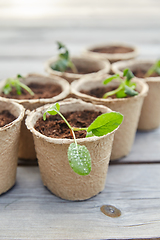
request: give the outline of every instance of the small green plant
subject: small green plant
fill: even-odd
[[[12,88],[16,88],[17,94],[17,95],[21,95],[22,92],[21,89],[22,88],[26,90],[28,92],[29,92],[33,97],[34,93],[29,87],[24,84],[25,83],[20,82],[20,79],[24,78],[19,74],[18,73],[17,78],[13,79],[14,78],[8,78],[6,81],[6,83],[2,90],[4,93],[5,94],[7,95],[8,94],[12,91]]]
[[[145,75],[145,77],[149,77],[150,76],[154,73],[158,73],[156,74],[160,75],[160,60],[159,60],[152,66],[151,67],[147,72]]]
[[[86,137],[97,136],[102,136],[111,132],[114,130],[122,123],[123,119],[123,115],[117,112],[104,113],[99,116],[92,122],[88,128],[80,128],[72,127],[65,118],[60,112],[60,107],[59,103],[55,103],[53,106],[49,107],[43,115],[43,120],[46,120],[46,114],[49,113],[50,115],[54,115],[59,114],[61,117],[65,122],[69,128],[71,132],[74,139],[74,143],[71,143],[68,149],[68,157],[69,163],[74,172],[75,172],[80,175],[87,175],[90,173],[91,169],[91,157],[89,152],[87,148],[83,145],[82,145],[77,144],[77,142],[74,131],[86,130]]]
[[[116,95],[117,98],[124,98],[129,95],[130,96],[134,96],[139,94],[137,93],[139,92],[135,91],[136,85],[137,84],[131,81],[131,80],[134,76],[132,72],[128,69],[125,69],[123,72],[123,77],[125,77],[124,81],[120,76],[119,74],[116,74],[104,80],[103,84],[105,84],[105,85],[112,81],[114,79],[116,79],[120,81],[120,84],[117,89],[114,90],[106,93],[103,96],[103,98],[106,98],[113,95]]]
[[[58,56],[58,60],[53,64],[51,66],[52,69],[58,71],[63,72],[67,70],[67,68],[73,69],[71,70],[75,73],[77,73],[78,72],[76,67],[72,61],[71,61],[69,52],[65,45],[60,42],[57,42],[59,52]]]

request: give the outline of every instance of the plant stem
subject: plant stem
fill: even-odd
[[[19,86],[23,88],[27,91],[28,91],[33,97],[34,93],[29,87],[22,83],[18,80],[19,82]]]
[[[106,97],[111,96],[115,94],[121,90],[123,89],[123,85],[121,83],[118,88],[112,91],[105,93],[102,98],[108,98]]]

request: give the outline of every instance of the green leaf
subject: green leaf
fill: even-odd
[[[156,69],[156,73],[159,75],[160,75],[160,67]]]
[[[58,49],[65,48],[65,45],[62,43],[58,41],[57,40]]]
[[[116,93],[116,97],[119,98],[124,98],[128,95],[125,93],[125,89],[123,87],[123,89]]]
[[[130,69],[126,68],[128,69],[123,70],[123,76],[125,76],[127,81],[130,81],[134,76]]]
[[[90,173],[91,169],[91,158],[90,154],[88,150],[84,145],[80,145],[73,143],[71,143],[68,149],[68,156],[69,164],[75,173],[79,174],[80,175],[88,175]]]
[[[17,78],[24,78],[19,74],[17,74]]]
[[[91,124],[88,128],[87,131],[88,132],[92,131],[93,134],[97,136],[102,136],[107,134],[113,131],[114,130],[122,123],[123,119],[123,115],[117,112],[111,112],[109,113],[105,113],[97,117]]]
[[[112,81],[114,79],[116,79],[120,77],[120,75],[118,74],[116,74],[108,78],[103,81],[103,85],[104,83],[105,85]]]
[[[60,107],[59,103],[55,103],[55,104],[47,109],[43,115],[43,119],[45,122],[46,118],[46,114],[48,113],[52,115],[57,115],[55,114],[59,113]]]
[[[130,96],[133,96],[138,95],[138,92],[134,90],[130,87],[126,85],[125,86],[125,93]]]

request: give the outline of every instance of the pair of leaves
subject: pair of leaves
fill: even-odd
[[[71,144],[70,145],[68,149],[68,157],[69,163],[74,172],[75,172],[80,175],[87,175],[90,173],[91,169],[91,157],[89,152],[87,148],[83,145],[78,145],[75,138],[75,142]],[[111,112],[109,113],[105,113],[99,116],[91,123],[89,127],[85,129],[87,132],[87,137],[92,136],[102,136],[107,134],[111,132],[117,128],[122,122],[123,120],[123,116],[119,113],[115,112]],[[46,120],[46,114],[48,113],[52,115],[54,115],[59,114],[64,120],[70,129],[74,130],[67,121],[64,117],[59,111],[60,111],[60,107],[59,103],[55,103],[53,106],[49,107],[43,115],[43,119]],[[81,130],[83,129],[78,129]]]
[[[71,68],[73,72],[77,73],[77,70],[75,66],[72,61],[71,61],[69,52],[64,44],[60,42],[57,42],[58,47],[58,51],[59,50],[61,51],[58,56],[58,60],[53,64],[51,64],[51,68],[54,70],[58,71],[63,72],[67,70],[67,68]]]
[[[158,60],[147,72],[145,75],[147,77],[151,76],[153,73],[158,73],[156,74],[160,75],[160,60]]]
[[[21,89],[22,88],[29,92],[32,95],[34,95],[33,91],[27,86],[21,82],[20,83],[20,79],[24,78],[19,74],[18,74],[16,79],[10,78],[7,79],[5,85],[2,90],[6,95],[10,93],[11,92],[13,87],[16,88],[17,94],[17,95],[21,95],[22,92]]]
[[[124,98],[128,96],[133,96],[138,95],[138,92],[134,90],[136,88],[136,84],[131,81],[131,80],[134,76],[132,72],[128,69],[125,69],[123,72],[123,77],[125,77],[125,80],[123,80],[121,79],[119,74],[116,74],[104,80],[103,84],[107,84],[113,80],[116,79],[120,81],[120,84],[117,89],[114,90],[106,93],[104,94],[103,98],[108,98],[106,97],[111,96],[115,94],[117,98]]]

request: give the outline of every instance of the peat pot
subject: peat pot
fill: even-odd
[[[108,60],[112,63],[117,61],[124,60],[132,59],[138,56],[138,51],[136,47],[125,43],[105,43],[107,44],[102,44],[96,45],[89,47],[84,50],[83,55],[87,57],[92,57],[103,60]]]
[[[18,146],[19,142],[20,132],[21,123],[23,119],[25,110],[23,106],[21,105],[2,98],[0,98],[0,113],[2,113],[2,111],[7,110],[13,115],[14,115],[15,118],[16,119],[2,127],[0,127],[0,151],[1,155],[0,162],[0,194],[4,193],[5,192],[11,188],[15,183],[16,177],[17,164],[18,156]]]
[[[151,130],[159,127],[160,125],[160,76],[152,77],[148,77],[144,78],[142,75],[140,79],[148,84],[149,88],[148,94],[144,101],[138,125],[138,129],[141,130]],[[123,74],[123,70],[126,68],[130,68],[133,72],[137,78],[135,71],[139,69],[141,69],[145,72],[147,72],[150,67],[156,62],[152,60],[144,60],[138,59],[136,60],[124,61],[115,63],[113,64],[112,69],[114,73],[118,73]]]
[[[73,171],[69,164],[67,155],[67,151],[69,146],[75,140],[71,139],[52,138],[41,134],[34,128],[36,121],[41,118],[46,109],[50,106],[49,105],[45,105],[28,114],[26,121],[27,128],[32,132],[34,139],[38,162],[43,183],[51,192],[60,197],[64,199],[71,200],[84,200],[96,195],[104,189],[105,185],[107,171],[110,158],[111,151],[114,134],[117,129],[108,134],[101,137],[92,137],[77,139],[77,143],[81,145],[85,145],[89,151],[91,156],[92,163],[92,167],[91,171],[89,175],[83,176],[79,175]],[[84,102],[81,100],[73,99],[68,100],[60,102],[60,110],[62,114],[69,112],[88,110],[101,111],[102,113],[111,112],[111,110],[104,106],[99,106]]]
[[[49,83],[55,83],[60,86],[62,90],[61,93],[51,98],[31,99],[11,99],[15,102],[22,104],[25,108],[27,110],[32,110],[45,104],[55,102],[65,98],[69,95],[70,91],[70,87],[68,82],[66,80],[56,76],[52,77],[49,77],[37,74],[29,74],[23,79],[23,83],[27,84],[34,83],[38,83],[42,84]],[[20,138],[19,150],[19,154],[18,155],[20,159],[27,159],[34,160],[36,159],[36,155],[34,145],[32,134],[27,129],[25,125],[25,117],[22,123]],[[4,80],[0,82],[0,92],[2,92],[2,89],[5,83],[5,80]],[[6,99],[5,96],[4,99]]]
[[[54,75],[62,77],[68,81],[70,83],[75,80],[79,79],[85,75],[93,77],[98,74],[99,75],[106,74],[104,73],[109,73],[110,69],[110,65],[109,61],[98,60],[93,58],[90,58],[83,56],[79,57],[72,57],[71,59],[77,68],[78,70],[82,70],[84,72],[82,73],[63,72],[57,71],[52,69],[51,66],[57,59],[55,58],[51,58],[46,62],[45,67],[46,72],[51,75]]]
[[[106,99],[94,97],[87,94],[81,93],[82,90],[89,90],[104,87],[103,82],[106,77],[102,76],[97,79],[83,78],[80,80],[74,81],[71,85],[71,91],[74,96],[82,99],[87,102],[92,102],[93,104],[97,104],[104,105],[108,107],[114,111],[120,112],[124,117],[123,122],[120,127],[115,134],[112,151],[111,156],[111,160],[115,160],[123,157],[127,155],[130,151],[133,144],[137,127],[142,106],[144,98],[147,94],[148,88],[147,84],[137,79],[135,81],[137,85],[136,89],[139,91],[139,94],[133,97],[123,98],[108,98]],[[116,81],[113,81],[106,85],[116,87],[120,84]]]

